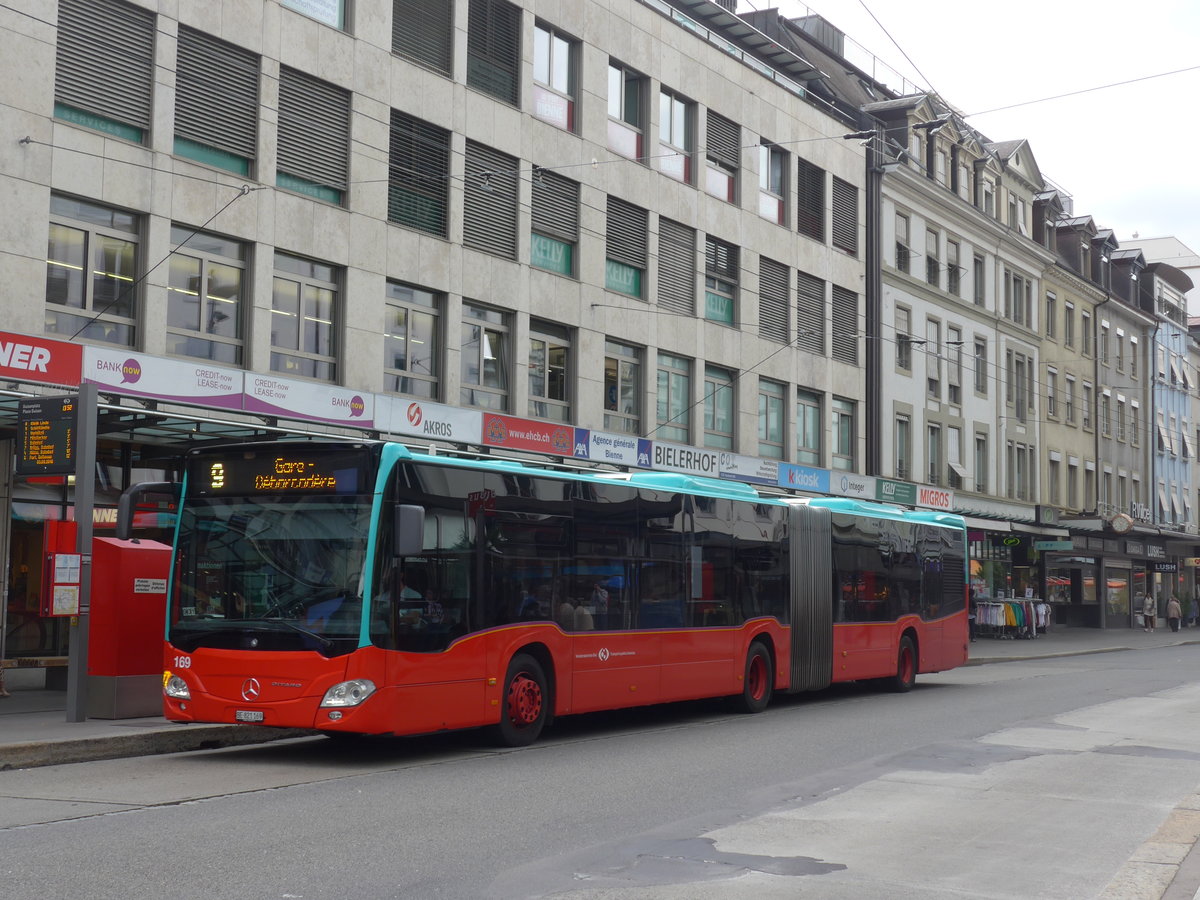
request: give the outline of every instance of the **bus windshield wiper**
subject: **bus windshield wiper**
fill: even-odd
[[[313,638],[319,641],[327,648],[334,646],[334,642],[325,636],[302,627],[288,620],[278,617],[263,617],[261,621],[264,621],[281,624],[295,631]]]

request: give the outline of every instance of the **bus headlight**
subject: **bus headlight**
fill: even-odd
[[[176,675],[170,675],[164,685],[164,693],[169,697],[182,700],[186,700],[191,699],[190,691],[187,684],[183,679]]]
[[[375,683],[367,679],[357,679],[336,684],[325,693],[320,705],[322,708],[331,707],[354,707],[359,705],[367,699],[376,689]]]

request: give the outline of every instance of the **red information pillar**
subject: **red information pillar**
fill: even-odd
[[[170,561],[170,547],[154,541],[124,541],[113,538],[96,538],[93,542],[90,633],[88,663],[88,716],[98,718],[130,718],[162,715],[162,650],[164,637],[166,590]]]

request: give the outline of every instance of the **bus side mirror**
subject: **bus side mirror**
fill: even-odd
[[[154,494],[169,495],[178,501],[181,494],[181,484],[174,482],[143,482],[132,486],[122,493],[118,501],[116,537],[121,540],[129,540],[131,536],[134,512],[140,497],[144,494]]]
[[[422,506],[401,504],[395,510],[393,554],[398,557],[419,556],[423,550],[425,510]]]

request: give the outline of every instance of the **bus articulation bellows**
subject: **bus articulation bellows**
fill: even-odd
[[[165,632],[164,715],[175,722],[244,722],[345,734],[414,734],[486,726],[506,745],[530,744],[556,715],[729,695],[747,712],[764,710],[775,692],[819,690],[835,682],[872,679],[897,691],[909,690],[918,674],[958,667],[968,658],[966,529],[960,516],[845,499],[772,496],[744,484],[658,472],[623,473],[551,468],[505,460],[416,453],[395,442],[278,442],[195,449],[187,455],[183,485],[138,485],[122,497],[119,527],[125,535],[141,494],[170,488],[180,494]]]

